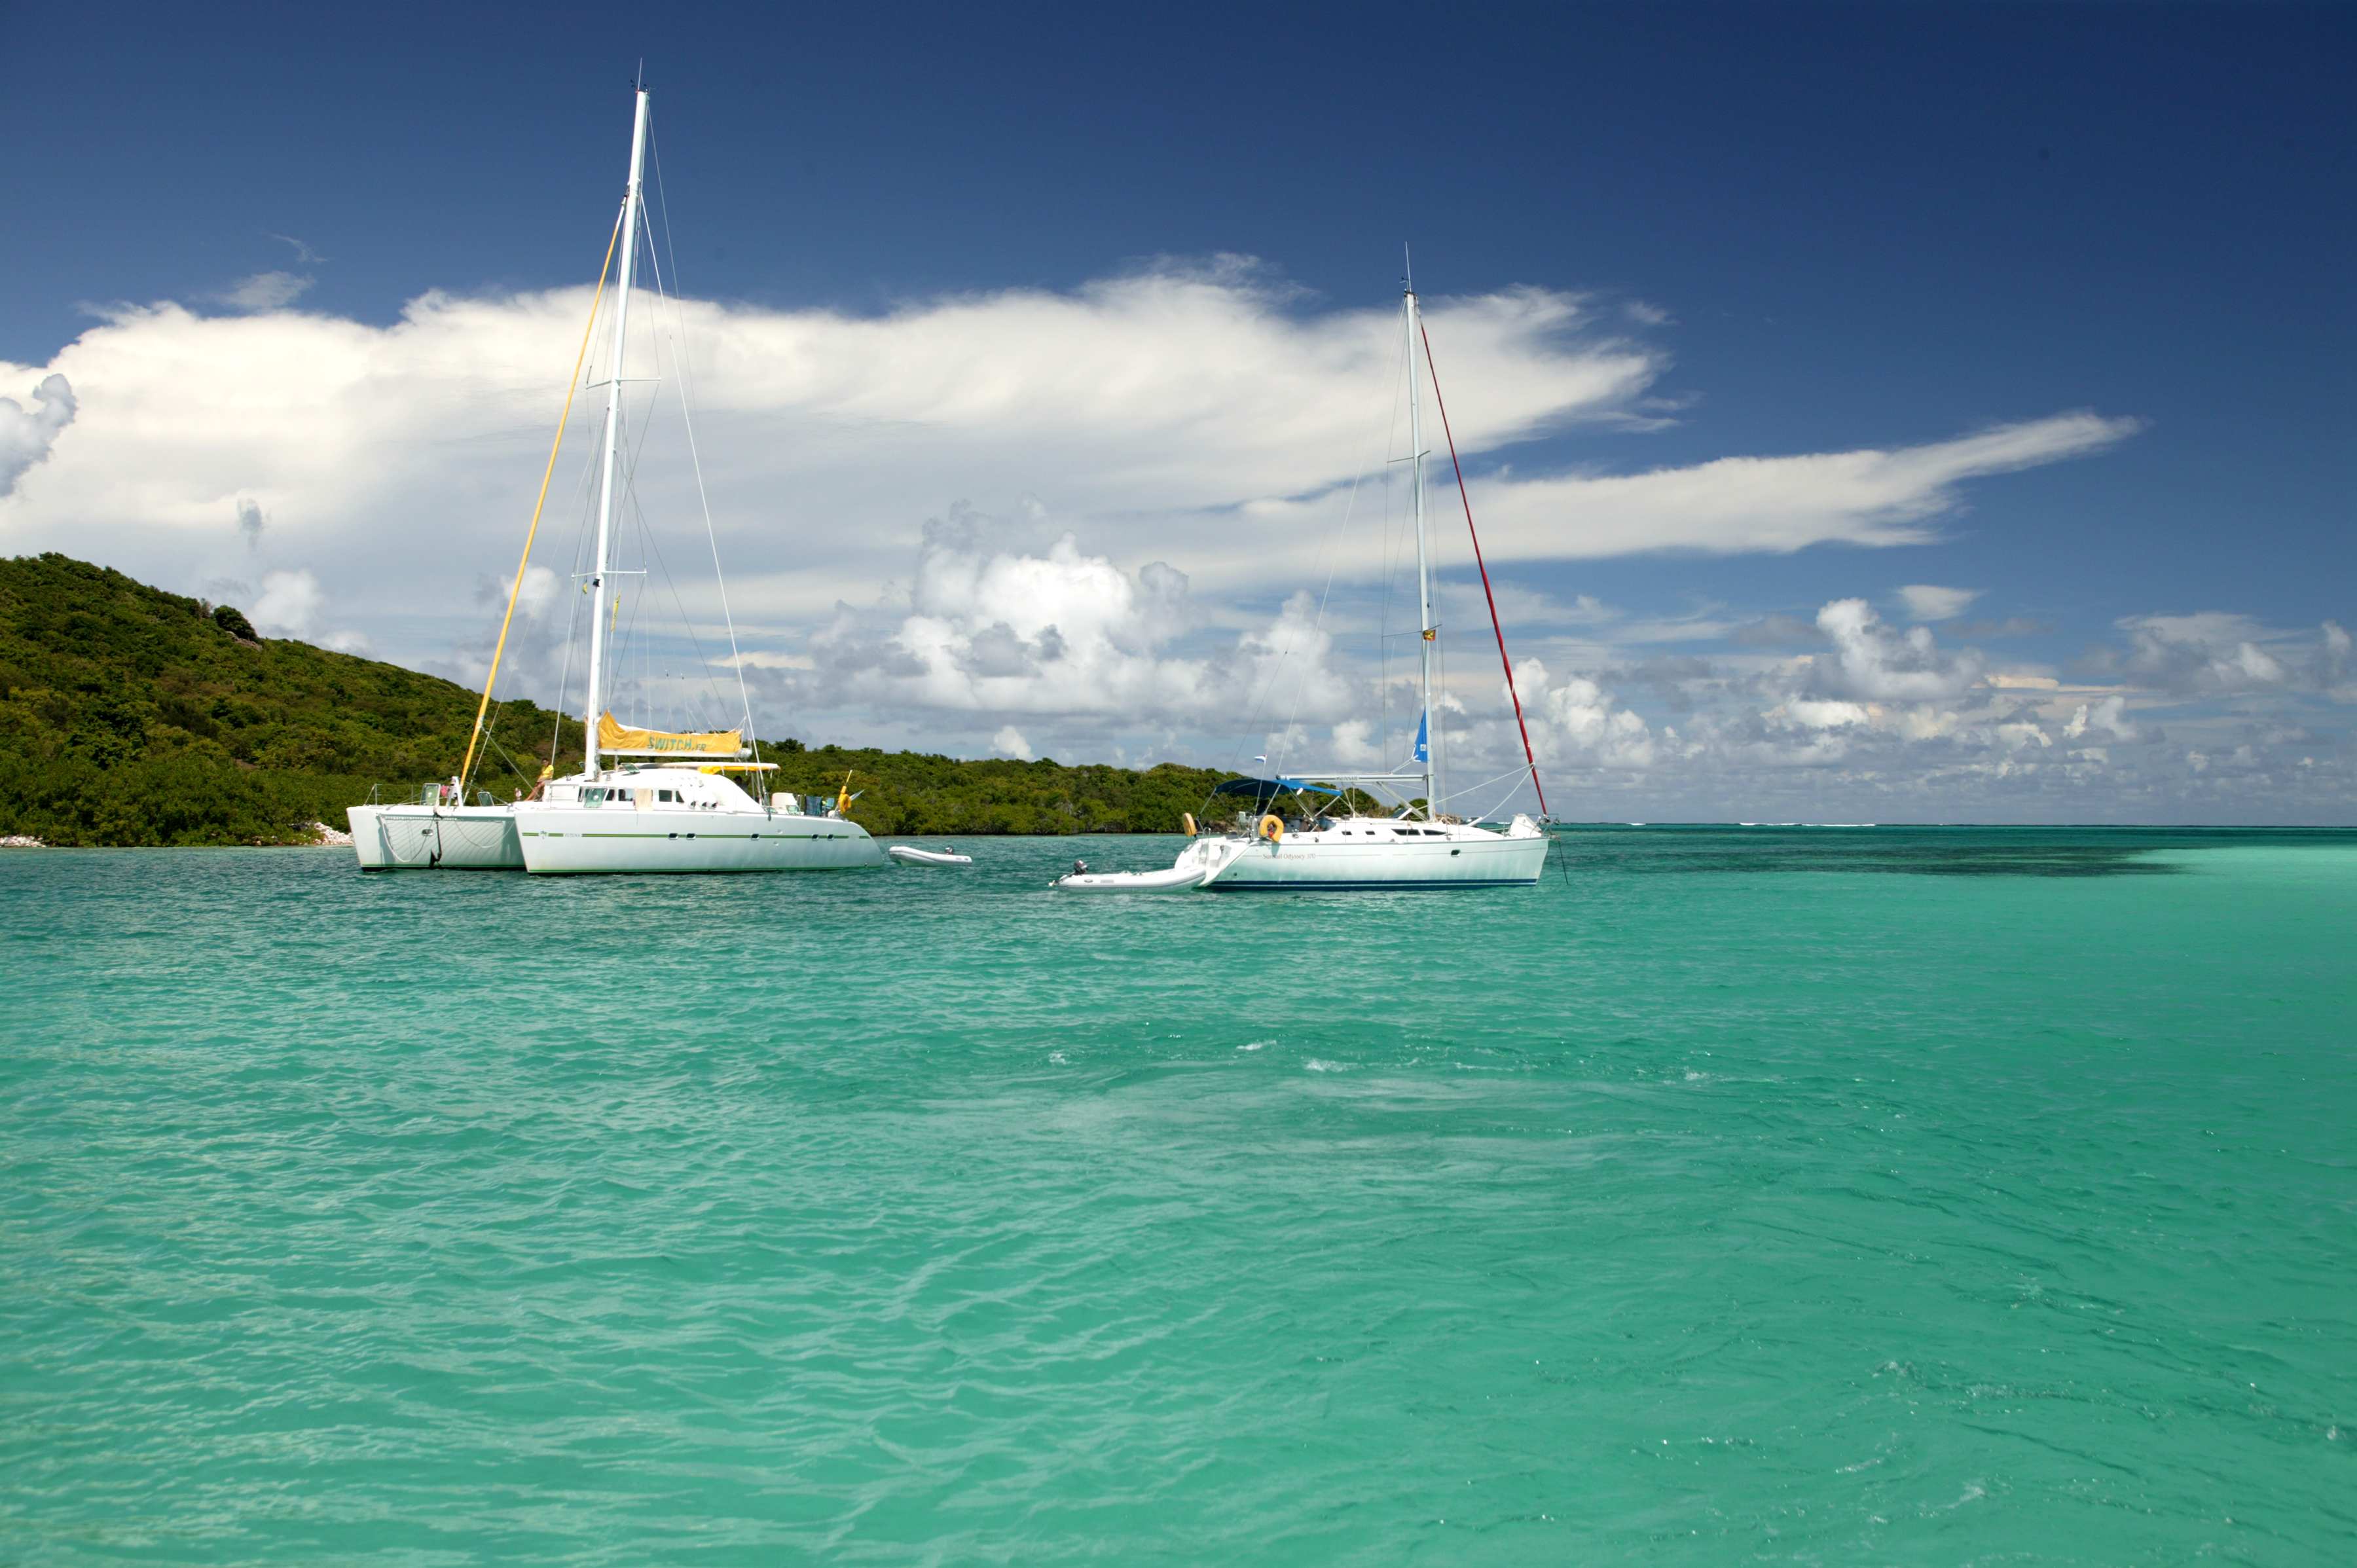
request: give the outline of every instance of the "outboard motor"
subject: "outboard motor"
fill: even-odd
[[[1084,859],[1076,859],[1071,869],[1071,875],[1087,875],[1089,868]]]

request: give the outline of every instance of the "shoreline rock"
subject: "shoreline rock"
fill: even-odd
[[[17,834],[0,837],[0,849],[43,849],[48,847],[44,842],[33,836]]]
[[[317,836],[317,842],[321,847],[350,847],[353,842],[350,833],[322,822],[315,822],[309,826]]]

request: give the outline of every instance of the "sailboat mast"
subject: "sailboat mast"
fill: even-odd
[[[630,163],[621,222],[619,269],[608,383],[608,397],[596,553],[592,576],[593,601],[585,727],[585,773],[593,779],[599,770],[597,727],[607,702],[603,681],[608,591],[604,580],[608,574],[614,508],[617,499],[623,381],[622,376],[628,313],[632,286],[636,232],[640,210],[642,166],[649,107],[649,95],[642,87],[637,91]]]
[[[1415,350],[1419,317],[1417,298],[1410,281],[1405,291],[1405,328],[1407,337],[1408,403],[1411,431],[1411,477],[1418,580],[1421,718],[1418,733],[1426,819],[1437,815],[1435,739],[1432,731],[1432,671],[1437,628],[1433,617],[1425,509],[1424,457]]]

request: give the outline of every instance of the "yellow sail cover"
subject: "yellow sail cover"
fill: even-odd
[[[609,712],[601,715],[598,725],[598,743],[600,751],[705,757],[735,757],[743,750],[742,731],[694,733],[664,732],[620,725]]]

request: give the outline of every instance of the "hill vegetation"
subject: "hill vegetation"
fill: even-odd
[[[52,553],[0,560],[0,835],[27,834],[60,846],[307,843],[316,822],[341,825],[345,808],[371,798],[412,799],[420,783],[455,771],[473,721],[479,693],[432,675],[288,639],[261,639],[240,612],[150,587],[112,570]],[[1167,764],[1145,771],[817,746],[792,740],[764,742],[773,789],[832,795],[851,771],[855,819],[878,835],[1171,832],[1225,774]],[[492,751],[479,778],[503,800],[536,774],[555,741],[560,771],[580,761],[581,726],[526,700],[495,704]]]

